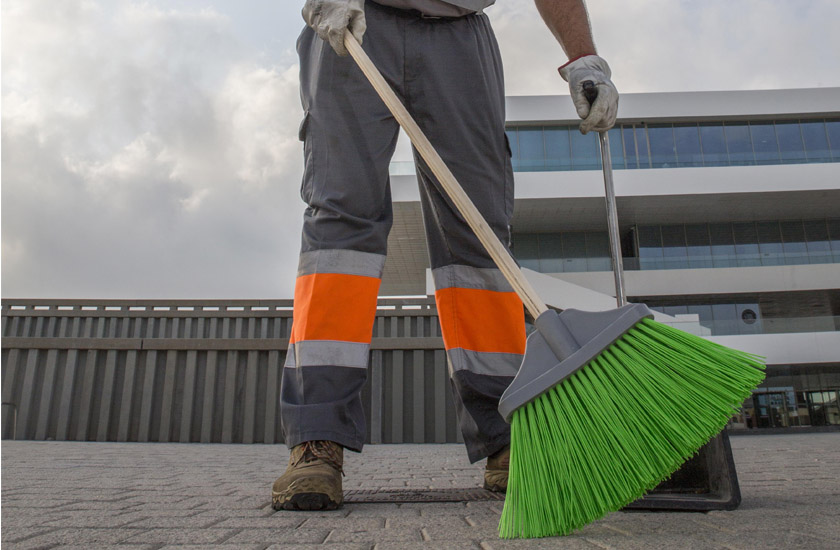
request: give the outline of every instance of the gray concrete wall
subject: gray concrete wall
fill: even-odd
[[[210,301],[4,300],[2,306],[2,438],[46,440],[259,443],[281,443],[278,404],[280,377],[292,324],[291,300]],[[433,300],[380,300],[371,352],[371,365],[363,395],[368,423],[368,442],[377,443],[459,442],[438,320]]]

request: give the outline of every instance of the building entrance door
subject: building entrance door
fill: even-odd
[[[798,422],[792,422],[791,413],[788,407],[786,392],[769,392],[767,393],[754,394],[753,398],[754,402],[756,419],[756,424],[758,428],[770,428],[787,427],[798,424]]]
[[[840,410],[838,407],[838,391],[813,391],[806,393],[810,419],[813,426],[823,426],[836,425],[840,424]]]

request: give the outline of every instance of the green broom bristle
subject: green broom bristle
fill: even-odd
[[[567,534],[632,502],[660,484],[726,426],[730,418],[764,377],[762,357],[722,346],[645,318],[587,365],[533,401],[515,411],[511,420],[511,457],[507,493],[499,527],[501,538],[528,538]]]

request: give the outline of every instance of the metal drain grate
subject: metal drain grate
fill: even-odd
[[[480,488],[451,488],[449,489],[395,489],[373,490],[351,490],[345,491],[345,503],[418,503],[492,501],[504,501],[504,495]]]

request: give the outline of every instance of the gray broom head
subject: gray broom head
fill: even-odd
[[[546,311],[535,320],[537,330],[528,337],[523,362],[514,380],[501,397],[498,411],[508,423],[514,411],[538,397],[571,375],[611,345],[644,318],[653,318],[653,313],[645,304],[629,304],[618,309],[601,312],[590,312],[572,309],[568,309],[559,314],[553,310]]]

